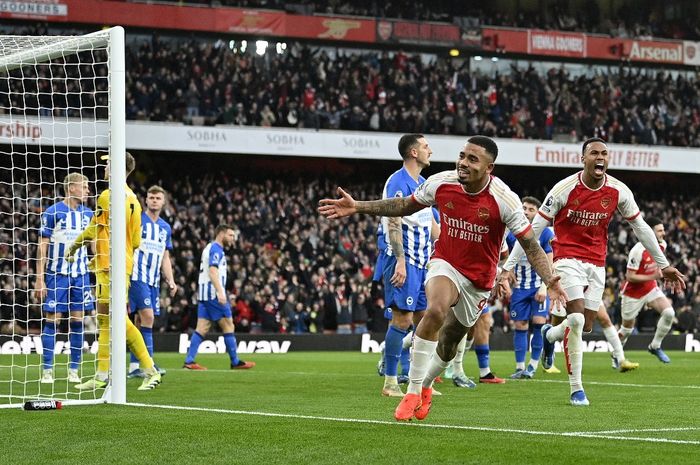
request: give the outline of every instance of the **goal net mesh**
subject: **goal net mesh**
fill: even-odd
[[[89,223],[98,193],[108,187],[101,158],[107,152],[110,137],[109,120],[110,81],[108,31],[77,37],[0,36],[0,406],[15,405],[31,399],[54,399],[77,403],[99,401],[105,394],[105,389],[79,391],[75,386],[93,376],[96,370],[97,330],[95,322],[94,277],[87,268],[95,252],[90,245],[79,251],[73,263],[65,260],[66,249]]]

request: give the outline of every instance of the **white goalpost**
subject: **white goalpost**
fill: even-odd
[[[126,403],[126,217],[124,213],[110,215],[110,284],[111,338],[109,383],[103,389],[77,390],[75,386],[93,377],[97,368],[97,336],[94,274],[89,271],[95,248],[91,244],[78,251],[74,262],[64,261],[65,250],[86,226],[94,213],[97,196],[106,188],[110,189],[110,212],[125,212],[125,61],[123,28],[116,27],[83,36],[0,36],[0,407],[18,407],[31,400],[58,400],[65,404]],[[105,180],[103,157],[107,153],[110,157],[110,178]],[[87,181],[89,192],[80,187]]]

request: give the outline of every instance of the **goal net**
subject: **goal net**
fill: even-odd
[[[75,388],[94,376],[97,368],[97,341],[95,279],[90,269],[95,253],[94,244],[89,241],[73,255],[72,261],[66,259],[66,251],[89,223],[94,214],[97,195],[109,187],[111,191],[110,211],[124,211],[125,164],[124,159],[124,31],[119,27],[83,36],[0,36],[0,407],[18,406],[29,400],[54,399],[69,403],[125,402],[125,329],[126,289],[124,255],[110,253],[112,296],[111,340],[114,350],[110,350],[111,368],[108,385],[80,390]],[[110,250],[124,250],[126,232],[124,215],[111,215]],[[110,154],[111,176],[106,181],[103,156]]]

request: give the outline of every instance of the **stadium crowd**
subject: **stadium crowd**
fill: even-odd
[[[172,41],[153,36],[153,40],[132,43],[127,54],[128,69],[127,118],[156,121],[194,121],[200,124],[295,127],[436,134],[485,135],[509,138],[552,139],[555,134],[565,134],[574,141],[595,135],[616,143],[682,146],[700,146],[700,90],[697,79],[656,71],[625,68],[591,76],[571,76],[565,68],[552,68],[543,75],[533,68],[523,69],[512,67],[508,73],[491,76],[469,70],[465,61],[447,58],[424,62],[419,54],[379,52],[339,51],[333,56],[326,50],[295,43],[284,54],[259,56],[251,51],[237,53],[222,41],[206,40]]]
[[[574,75],[566,66],[554,66],[545,72],[512,65],[506,73],[471,71],[467,59],[408,54],[403,51],[369,51],[321,47],[296,42],[277,54],[271,45],[263,56],[256,54],[253,41],[242,51],[242,43],[202,37],[165,37],[155,34],[127,40],[127,120],[178,122],[200,125],[268,126],[432,134],[483,135],[507,138],[579,141],[596,135],[613,143],[700,147],[700,85],[696,74],[670,72],[660,69],[623,66]],[[51,97],[56,106],[67,100],[67,116],[76,116],[101,115],[106,109],[105,79],[91,75],[90,66],[70,66],[66,71],[80,73],[81,85],[97,89],[90,101],[76,102],[77,88],[56,80],[52,94],[45,89],[49,79],[0,81],[0,106],[12,112],[45,113],[51,102],[41,101]],[[42,27],[15,29],[14,33],[46,34]],[[39,77],[48,78],[52,67],[37,67]],[[85,54],[80,63],[101,59],[99,55]],[[34,84],[38,93],[31,97]]]
[[[547,29],[607,34],[616,37],[632,37],[643,38],[658,37],[684,39],[700,39],[700,27],[688,15],[677,21],[665,20],[659,10],[652,5],[638,2],[618,3],[614,14],[610,17],[600,9],[596,1],[588,1],[584,8],[573,8],[573,13],[557,1],[542,8],[541,12],[519,8],[515,11],[499,10],[497,5],[474,4],[474,2],[456,2],[447,0],[419,1],[411,2],[411,8],[407,8],[399,1],[356,0],[352,1],[332,0],[295,0],[290,2],[279,0],[185,0],[165,0],[179,5],[222,6],[285,10],[289,12],[308,15],[317,14],[346,15],[380,18],[446,22],[451,24],[455,17],[470,18],[476,25]]]
[[[196,324],[196,295],[200,256],[216,225],[224,222],[234,225],[238,231],[234,246],[229,252],[229,294],[238,331],[309,333],[344,333],[369,330],[381,331],[384,324],[382,294],[372,287],[371,279],[376,255],[376,218],[362,217],[340,223],[326,222],[315,212],[318,199],[332,195],[338,182],[359,198],[375,198],[381,191],[382,181],[356,175],[352,179],[326,175],[313,177],[282,173],[286,170],[278,165],[279,175],[269,171],[266,177],[220,166],[197,174],[192,167],[171,170],[167,173],[155,171],[146,163],[135,175],[134,188],[142,199],[151,184],[158,183],[169,191],[169,201],[162,215],[173,225],[173,261],[179,289],[175,297],[161,296],[162,315],[156,320],[155,331],[189,331]],[[35,250],[40,210],[48,205],[48,198],[39,201],[39,191],[0,182],[0,292],[1,318],[0,331],[38,331],[40,319],[38,306],[32,293]],[[700,329],[700,261],[700,205],[697,197],[678,194],[661,195],[656,191],[640,191],[639,203],[644,213],[662,217],[666,225],[669,258],[688,278],[688,290],[684,295],[672,297],[676,314],[676,330],[694,332]],[[612,315],[619,315],[619,288],[626,270],[627,254],[636,241],[628,226],[618,217],[611,223],[605,303]],[[496,305],[495,320],[499,330],[510,330],[507,307]],[[638,322],[641,329],[654,328],[655,312],[647,312]],[[532,187],[525,194],[543,195],[543,187]]]

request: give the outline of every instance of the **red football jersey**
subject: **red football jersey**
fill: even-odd
[[[530,224],[523,212],[522,204],[518,196],[500,179],[492,176],[486,186],[480,192],[472,194],[464,192],[455,169],[433,175],[413,193],[414,200],[423,205],[438,207],[440,214],[440,235],[435,247],[432,257],[445,260],[466,277],[478,288],[488,290],[493,287],[506,226],[518,237],[530,230]]]
[[[539,211],[540,215],[553,222],[555,237],[552,243],[554,260],[572,258],[604,267],[607,249],[608,227],[616,208],[628,222],[638,216],[640,211],[629,188],[619,180],[607,175],[602,186],[594,190],[587,187],[581,179],[582,170],[557,183],[547,196]]]
[[[658,266],[650,254],[641,243],[637,243],[631,250],[628,257],[627,269],[641,275],[652,275],[657,272]],[[624,296],[640,299],[658,286],[656,280],[645,281],[647,282],[633,283],[625,280],[620,290]],[[665,251],[666,243],[662,242],[659,247]]]

